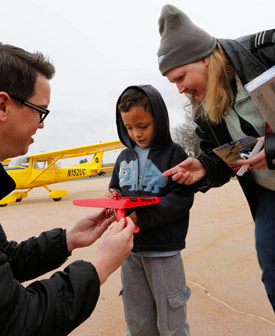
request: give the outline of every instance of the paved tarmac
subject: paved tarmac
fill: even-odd
[[[182,252],[188,286],[192,289],[192,294],[188,303],[188,318],[192,336],[275,336],[275,318],[264,289],[254,247],[254,225],[246,201],[236,180],[232,181],[221,188],[211,190],[204,194],[200,193],[196,194],[195,203],[192,209],[186,248]],[[0,219],[9,239],[18,241],[55,227],[68,227],[81,217],[96,211],[95,209],[72,206],[72,199],[102,197],[108,185],[109,177],[99,177],[56,184],[51,188],[64,188],[68,189],[68,194],[61,202],[53,202],[48,196],[46,190],[38,188],[31,191],[29,197],[20,203],[12,204],[0,209],[1,214]],[[120,278],[118,269],[101,288],[101,294],[96,309],[89,319],[69,335],[73,336],[123,336],[125,325],[121,299],[118,295],[120,288]],[[96,244],[91,247],[75,251],[69,261],[80,259],[89,260],[96,250]],[[50,273],[43,277],[49,277]]]

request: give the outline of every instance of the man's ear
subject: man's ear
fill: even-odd
[[[5,92],[0,91],[0,120],[2,120],[6,119],[7,113],[7,102],[9,98],[8,94]]]

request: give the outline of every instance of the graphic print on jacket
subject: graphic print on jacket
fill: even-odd
[[[121,161],[120,165],[119,176],[119,183],[120,187],[130,186],[129,191],[141,190],[153,193],[159,193],[160,189],[165,187],[167,185],[168,179],[163,177],[161,172],[151,160],[147,158],[146,165],[145,174],[141,176],[141,180],[138,182],[138,177],[136,173],[134,173],[138,171],[138,160],[133,160],[128,163],[125,161]]]

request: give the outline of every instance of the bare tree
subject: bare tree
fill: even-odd
[[[195,125],[192,118],[192,114],[191,109],[188,108],[184,107],[185,111],[185,119],[183,123],[176,126],[172,127],[171,132],[172,137],[174,141],[182,146],[185,150],[188,156],[197,156],[199,153],[199,146],[197,137],[195,133]]]

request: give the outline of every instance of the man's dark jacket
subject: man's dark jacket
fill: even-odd
[[[67,248],[65,229],[54,229],[43,233],[37,238],[33,237],[20,243],[13,241],[8,241],[2,226],[0,224],[0,334],[12,336],[44,336],[54,335],[59,336],[68,334],[81,323],[90,316],[98,300],[100,284],[96,270],[90,263],[82,261],[73,262],[62,271],[54,273],[49,279],[33,282],[25,288],[21,283],[28,280],[33,279],[47,272],[55,269],[65,262],[69,255]],[[0,164],[0,200],[15,188],[15,183]]]

